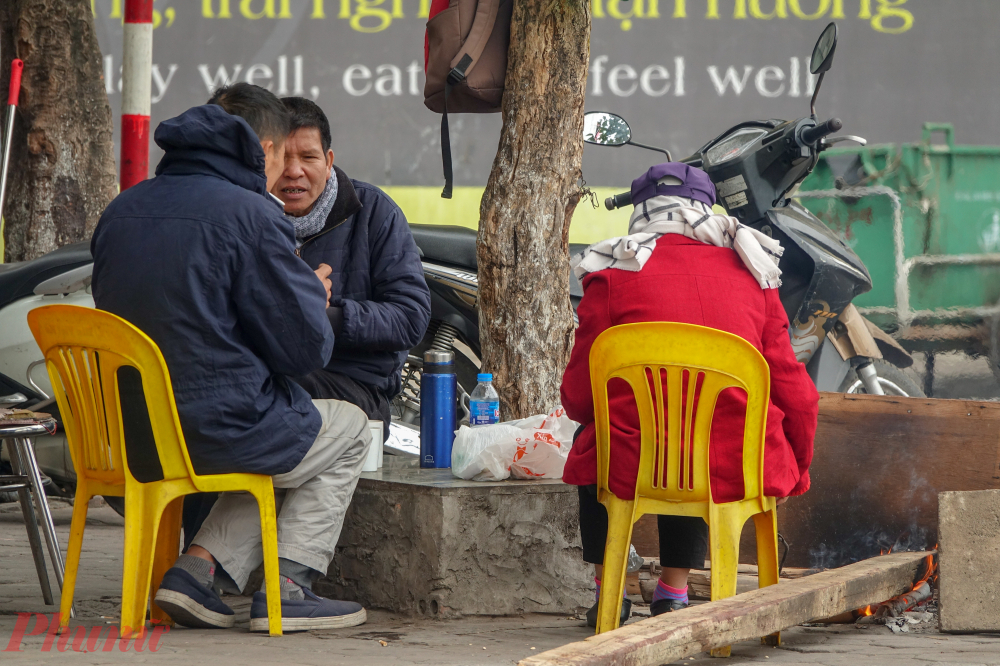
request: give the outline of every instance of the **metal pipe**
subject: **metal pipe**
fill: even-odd
[[[664,153],[668,162],[673,161],[671,154],[667,149],[660,148],[643,144],[629,140],[626,144],[656,152]]]
[[[816,121],[816,103],[821,85],[822,85],[826,71],[820,73],[815,85],[814,90],[810,102],[810,114],[812,119]]]
[[[857,374],[863,383],[868,394],[873,395],[885,395],[881,385],[876,371],[874,365],[870,360],[867,361],[861,365],[857,366],[856,370]]]
[[[51,398],[32,378],[32,372],[34,368],[46,363],[45,359],[40,359],[33,362],[29,365],[26,371],[26,377],[28,382],[37,393],[47,400]]]
[[[6,122],[3,136],[2,161],[0,165],[0,220],[2,220],[3,205],[5,200],[7,177],[8,173],[16,108],[18,103],[23,67],[23,62],[19,59],[14,59],[11,64],[11,70]]]
[[[985,318],[1000,314],[1000,306],[980,306],[967,308],[952,308],[933,310],[916,310],[910,311],[910,321],[918,320],[922,318],[945,317],[950,321],[960,321],[971,318]],[[894,315],[898,312],[894,306],[869,306],[857,308],[862,315]]]
[[[148,178],[152,50],[152,39],[153,33],[152,20],[153,0],[126,0],[123,31],[123,50],[121,128],[120,190],[124,190]]]
[[[45,561],[43,548],[31,496],[31,483],[26,483],[17,491],[38,579],[42,590],[43,600],[46,605],[55,605],[54,597]],[[7,445],[10,465],[14,474],[21,476],[30,481],[29,476],[24,469],[25,465],[17,439],[13,437],[7,437],[2,441]]]
[[[932,255],[919,255],[906,259],[907,267],[906,265],[907,272],[912,265],[959,265],[1000,264],[1000,253],[985,253],[983,254]]]
[[[34,453],[32,440],[26,437],[14,439],[15,446],[19,448],[22,462],[27,467],[26,471],[31,484],[36,506],[41,519],[42,529],[59,588],[62,592],[64,577],[64,564],[52,516],[48,504],[36,457]],[[76,617],[75,608],[71,606],[70,613],[71,619]]]

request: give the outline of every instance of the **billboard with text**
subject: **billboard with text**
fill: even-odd
[[[685,155],[737,122],[757,118],[793,118],[806,115],[814,82],[807,70],[808,55],[823,26],[832,19],[840,24],[840,41],[832,71],[827,76],[818,102],[819,116],[843,118],[844,132],[863,136],[872,142],[917,141],[923,121],[954,122],[958,143],[1000,144],[1000,40],[1000,4],[993,0],[590,0],[593,20],[586,108],[613,111],[629,119],[636,140]],[[441,187],[439,136],[440,117],[423,107],[423,39],[430,0],[155,0],[152,100],[152,126],[206,100],[214,87],[228,81],[251,81],[282,95],[303,95],[316,100],[330,116],[337,163],[354,176],[380,185]],[[498,115],[452,115],[451,130],[457,186],[484,187],[495,152],[501,124]],[[639,150],[587,147],[583,175],[591,185],[625,185],[657,157]],[[120,98],[122,0],[93,0],[108,93],[116,113]],[[160,157],[154,146],[151,165]]]

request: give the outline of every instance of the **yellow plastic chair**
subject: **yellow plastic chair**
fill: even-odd
[[[734,334],[691,324],[656,322],[615,326],[602,333],[593,344],[589,359],[595,412],[598,462],[598,499],[608,509],[609,523],[596,633],[615,629],[619,621],[632,526],[644,513],[700,517],[708,523],[710,535],[712,600],[730,597],[736,592],[740,535],[745,521],[752,516],[756,525],[759,583],[761,588],[778,582],[777,533],[774,498],[763,496],[763,455],[770,382],[768,363],[752,345]],[[743,450],[744,499],[719,505],[712,501],[709,473],[709,442],[713,414],[719,393],[728,387],[742,388],[748,397]],[[635,497],[627,500],[615,496],[608,488],[609,461],[611,455],[607,384],[614,377],[629,383],[636,397],[641,430],[641,451]],[[714,656],[729,656],[729,646],[711,651]],[[694,410],[697,382],[702,381],[695,414]],[[777,633],[766,640],[774,645],[781,639]]]
[[[271,477],[254,474],[199,475],[193,469],[178,417],[168,369],[156,344],[137,328],[111,313],[69,305],[51,305],[32,310],[26,318],[44,356],[66,433],[77,478],[77,484],[61,603],[61,631],[68,627],[89,502],[96,495],[124,496],[126,505],[121,622],[120,636],[143,632],[150,591],[158,589],[164,574],[178,558],[183,496],[193,493],[247,491],[257,499],[260,508],[270,635],[282,635],[275,504]],[[142,391],[137,400],[144,399],[149,419],[148,424],[162,471],[162,480],[141,483],[133,475],[126,448],[125,427],[136,427],[123,422],[121,380],[131,373],[130,382]],[[169,617],[153,603],[152,620],[171,624]],[[141,377],[141,387],[134,373]]]

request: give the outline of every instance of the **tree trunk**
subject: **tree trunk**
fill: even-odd
[[[551,410],[559,401],[559,386],[572,347],[574,324],[569,297],[568,234],[571,217],[581,195],[583,111],[591,25],[590,4],[587,0],[514,0],[503,108],[504,119],[499,148],[482,201],[478,243],[480,330],[483,370],[494,374],[494,383],[500,395],[502,419],[518,418]]]
[[[14,132],[4,213],[5,261],[19,261],[33,258],[67,244],[89,238],[104,208],[118,192],[113,147],[112,115],[102,76],[102,61],[89,0],[1,0],[0,5],[0,47],[3,97],[5,101],[12,58],[19,57],[25,62],[17,121]]]

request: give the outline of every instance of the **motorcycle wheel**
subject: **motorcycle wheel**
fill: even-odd
[[[885,395],[905,397],[926,397],[923,391],[913,379],[903,370],[882,359],[873,359],[880,384]],[[856,371],[852,368],[842,383],[838,392],[852,394],[868,394]]]

